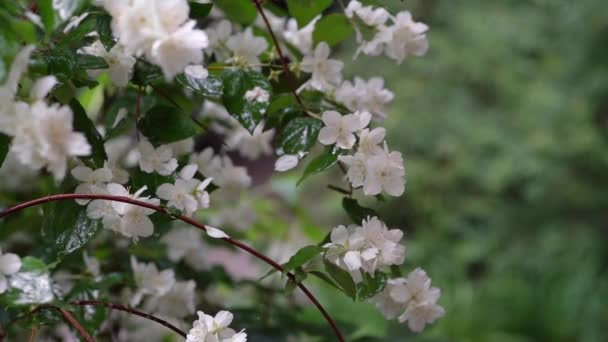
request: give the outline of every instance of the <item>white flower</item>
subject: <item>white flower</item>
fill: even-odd
[[[161,295],[149,297],[144,305],[144,309],[149,312],[154,312],[169,316],[170,317],[183,318],[192,314],[195,312],[195,295],[196,283],[192,280],[187,281],[176,281],[169,291]]]
[[[82,48],[85,53],[101,57],[108,63],[109,67],[108,73],[113,84],[119,87],[126,87],[131,77],[136,60],[132,55],[125,53],[123,45],[115,44],[108,52],[100,41],[95,41],[92,45]],[[93,70],[88,72],[93,76],[99,75],[100,71]]]
[[[167,81],[173,80],[174,76],[184,71],[187,66],[191,64],[200,64],[203,60],[203,55],[202,50],[208,46],[208,38],[204,31],[195,29],[196,22],[192,20],[185,23],[182,27],[161,39],[155,41],[151,48],[150,55],[151,61],[160,66]]]
[[[160,185],[157,189],[156,194],[160,198],[168,201],[167,205],[183,211],[186,216],[191,216],[197,209],[209,207],[209,195],[205,190],[207,186],[211,183],[212,178],[208,178],[203,181],[193,178],[197,170],[197,164],[189,164],[180,171],[180,177],[176,180],[174,184],[165,183]]]
[[[174,172],[178,165],[177,160],[173,157],[173,153],[170,147],[166,145],[162,145],[155,149],[151,143],[146,140],[142,140],[137,147],[140,154],[139,165],[141,170],[147,173],[157,172],[159,174],[165,176],[169,175]]]
[[[217,313],[215,317],[208,315],[201,311],[197,312],[199,319],[193,322],[193,328],[188,333],[186,340],[186,342],[245,342],[247,339],[246,334],[242,331],[238,333],[232,329],[228,327],[231,323],[233,319],[233,314],[227,311],[221,311]]]
[[[341,267],[351,272],[357,271],[377,257],[378,251],[375,247],[369,245],[364,237],[361,233],[360,227],[354,226],[344,227],[346,226],[336,226],[330,234],[331,242],[325,245],[327,249],[326,258]]]
[[[191,260],[197,260],[197,254],[201,254],[204,248],[200,230],[190,227],[177,227],[172,229],[162,237],[161,241],[167,245],[167,257],[173,262],[178,262],[184,258],[189,265]]]
[[[358,131],[361,127],[361,121],[356,115],[350,114],[342,116],[338,111],[327,111],[322,114],[322,119],[325,126],[319,131],[318,141],[325,145],[329,145],[336,144],[339,148],[346,149],[350,149],[354,146],[356,139],[354,132]]]
[[[0,249],[0,294],[5,292],[8,288],[8,284],[6,276],[12,275],[18,272],[21,267],[21,260],[19,256],[12,253],[8,253],[2,254],[2,251]]]
[[[69,107],[56,104],[50,105],[40,100],[35,102],[27,112],[23,114],[15,130],[12,148],[22,163],[29,165],[35,169],[45,168],[51,172],[56,180],[60,180],[64,178],[66,172],[68,158],[74,156],[85,156],[91,154],[91,147],[82,133],[73,131],[72,123],[73,113]]]
[[[291,155],[287,154],[280,157],[275,161],[275,165],[274,167],[275,171],[282,172],[284,172],[294,168],[298,165],[299,161],[299,159],[297,155]]]
[[[302,60],[299,68],[303,71],[312,74],[311,79],[306,82],[302,87],[303,88],[309,87],[321,91],[330,90],[334,88],[340,83],[342,78],[341,71],[343,67],[343,62],[338,60],[329,59],[330,51],[329,45],[325,42],[321,42],[316,47],[312,55],[306,55]]]
[[[135,257],[131,255],[131,266],[133,271],[135,283],[138,289],[131,301],[131,306],[136,306],[140,301],[143,295],[154,295],[161,296],[167,293],[175,284],[175,277],[173,269],[167,269],[159,272],[155,264],[153,263],[139,263]]]
[[[355,76],[354,83],[346,81],[337,89],[335,94],[336,100],[342,103],[351,110],[365,110],[371,112],[376,120],[382,120],[387,117],[386,105],[393,100],[394,95],[391,91],[384,88],[384,79],[380,77],[373,77],[367,81]]]
[[[213,177],[216,184],[220,187],[222,191],[240,191],[241,189],[248,188],[251,184],[251,179],[245,167],[235,166],[232,161],[228,156],[223,156],[221,159],[221,166]]]
[[[251,160],[255,160],[262,155],[267,155],[272,154],[273,150],[271,144],[275,133],[274,128],[263,132],[263,122],[256,127],[252,134],[241,126],[237,126],[229,135],[226,143],[230,150],[238,150],[241,155]]]
[[[390,15],[388,11],[384,8],[378,7],[374,9],[372,6],[364,6],[358,1],[354,0],[350,1],[345,11],[346,16],[352,19],[355,15],[361,19],[366,25],[374,27],[377,26],[384,25],[388,19]]]
[[[297,21],[291,17],[287,22],[287,27],[284,31],[283,35],[286,41],[299,49],[301,53],[308,54],[312,50],[313,46],[313,38],[312,36],[317,22],[320,20],[321,16],[320,15],[316,17],[309,23],[301,29],[298,28]]]
[[[391,287],[386,289],[394,302],[403,304],[406,308],[405,312],[399,317],[399,321],[403,322],[407,321],[411,330],[415,332],[421,332],[427,323],[432,323],[437,319],[443,316],[445,312],[441,306],[436,304],[441,294],[439,289],[431,286],[431,279],[427,276],[426,272],[419,268],[417,268],[408,275],[407,279],[401,279],[393,283]]]
[[[212,147],[207,147],[201,152],[197,154],[192,154],[190,159],[190,163],[194,163],[198,165],[198,169],[201,173],[207,177],[216,177],[221,174],[222,162],[220,158],[215,156]]]
[[[381,153],[384,151],[380,145],[384,139],[386,134],[386,130],[382,127],[378,127],[370,131],[368,128],[362,130],[358,133],[359,137],[359,142],[357,151],[365,155],[370,156],[376,155]]]
[[[353,187],[359,187],[364,185],[365,178],[367,174],[367,162],[368,156],[361,153],[356,153],[353,155],[343,155],[338,157],[339,161],[344,163],[348,168],[347,175],[346,175]]]
[[[364,194],[370,196],[374,196],[379,194],[383,191],[392,196],[399,196],[403,194],[405,185],[405,172],[403,164],[403,159],[400,152],[390,152],[385,151],[368,159],[367,164],[367,173],[363,188]]]
[[[376,267],[381,267],[395,265],[399,265],[403,263],[405,258],[405,247],[399,243],[403,236],[403,232],[398,229],[388,229],[385,224],[376,217],[372,217],[362,222],[361,233],[369,244],[374,247],[379,251],[376,262],[376,265],[368,265],[371,267],[365,270],[370,273],[374,272]]]
[[[209,74],[208,70],[203,67],[205,66],[198,64],[200,65],[189,65],[184,69],[184,73],[188,76],[192,78],[199,79],[205,79],[207,78]]]
[[[72,176],[81,183],[77,187],[73,193],[88,194],[93,194],[100,191],[99,188],[103,189],[112,179],[112,171],[108,168],[105,167],[94,170],[85,166],[79,166],[71,170]],[[87,204],[90,200],[82,199],[76,199],[76,202],[81,205]]]
[[[192,153],[194,149],[195,141],[194,143],[194,138],[188,138],[183,140],[178,141],[168,144],[172,151],[174,156],[178,157],[176,156],[188,155]]]
[[[226,47],[225,46],[227,41],[230,37],[232,32],[232,24],[227,20],[222,20],[215,25],[207,28],[207,32],[209,40],[209,48],[206,50],[210,56],[212,52],[214,54],[217,60],[224,60],[229,57],[226,52]]]
[[[396,318],[405,311],[407,307],[407,303],[395,301],[391,296],[391,292],[394,288],[403,284],[407,281],[405,278],[388,279],[385,286],[382,292],[379,293],[370,299],[370,302],[376,305],[376,306],[381,313],[386,319],[391,320]]]
[[[243,32],[232,36],[226,41],[226,46],[233,54],[231,61],[244,63],[249,66],[256,66],[260,63],[258,57],[258,56],[268,49],[268,43],[264,38],[260,37],[254,36],[251,27],[249,27]]]
[[[248,90],[245,94],[244,99],[249,102],[251,102],[255,101],[260,103],[264,103],[269,101],[270,94],[264,89],[258,86],[256,86],[252,89]]]
[[[419,22],[414,22],[410,12],[405,11],[399,13],[393,18],[394,24],[388,28],[385,34],[387,35],[386,41],[385,52],[387,56],[395,60],[400,64],[404,59],[410,55],[419,56],[423,56],[428,51],[428,43],[426,35],[428,28],[426,24]]]
[[[87,216],[93,219],[101,219],[105,228],[118,232],[137,241],[138,237],[147,237],[153,234],[154,229],[154,225],[148,216],[155,212],[153,209],[146,208],[126,203],[113,201],[99,200],[93,200],[87,208]],[[126,197],[156,205],[160,203],[158,199],[139,196],[148,188],[144,186],[132,195],[129,192],[124,186],[114,183],[110,183],[107,187],[107,191],[110,195]]]

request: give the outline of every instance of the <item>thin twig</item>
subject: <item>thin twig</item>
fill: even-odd
[[[128,306],[118,304],[99,301],[86,300],[72,301],[70,304],[74,305],[83,306],[101,306],[116,310],[123,311],[134,315],[139,316],[158,323],[170,329],[185,338],[186,338],[187,334],[183,331],[177,327],[166,321],[146,313],[137,310]]]
[[[30,336],[28,341],[31,342],[35,342],[35,340],[37,333],[38,330],[36,325],[35,324],[32,328]]]
[[[11,214],[30,207],[55,201],[81,199],[96,199],[113,201],[126,203],[150,209],[163,213],[189,224],[201,230],[206,232],[207,230],[204,224],[198,222],[191,218],[181,215],[175,215],[170,213],[162,207],[145,202],[126,197],[98,194],[58,194],[31,200],[6,209],[0,213],[0,219]],[[335,322],[329,314],[313,295],[302,283],[297,281],[295,275],[286,272],[286,276],[296,282],[298,286],[321,313],[331,327],[334,333],[340,342],[345,341]],[[283,267],[273,260],[253,248],[248,246],[237,240],[228,237],[221,239],[249,253],[270,265],[279,271],[284,272]]]
[[[274,32],[267,17],[262,8],[263,0],[252,0],[254,3],[258,11],[262,17],[266,27],[271,37],[282,66],[285,73],[290,83],[291,91],[299,105],[304,113],[308,113],[300,97],[297,93],[297,88],[295,76],[291,72],[287,63],[287,60],[284,55],[281,48],[275,33]]]
[[[70,312],[62,308],[60,308],[54,307],[59,310],[68,323],[74,327],[85,341],[90,342],[95,342],[95,341],[82,326],[73,316]]]

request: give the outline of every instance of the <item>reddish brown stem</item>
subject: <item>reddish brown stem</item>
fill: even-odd
[[[74,305],[83,306],[101,306],[120,311],[126,312],[134,315],[139,316],[158,323],[172,330],[186,339],[187,334],[183,331],[170,323],[166,321],[146,313],[142,312],[130,307],[123,305],[99,301],[83,300],[70,302],[70,304]]]
[[[206,232],[206,228],[204,224],[198,222],[191,218],[181,215],[175,215],[171,214],[162,207],[127,197],[97,194],[59,194],[36,199],[16,205],[0,212],[0,219],[11,214],[27,208],[55,201],[82,199],[96,199],[114,201],[126,203],[154,210],[158,212],[164,213]],[[339,341],[345,341],[335,322],[329,314],[313,295],[302,283],[298,283],[298,286],[321,313],[328,322]],[[282,273],[284,268],[279,264],[253,248],[231,238],[223,238],[223,240],[249,253],[270,265]],[[291,273],[285,275],[297,283],[295,276]]]
[[[59,310],[67,322],[74,327],[85,341],[90,342],[95,342],[95,341],[82,326],[73,316],[70,312],[62,308],[55,308]]]
[[[263,0],[252,0],[254,3],[258,11],[262,17],[266,27],[271,37],[282,66],[287,78],[290,83],[291,90],[293,95],[304,113],[308,113],[300,97],[297,93],[295,76],[290,72],[287,60],[284,55],[277,38],[273,30],[267,17],[262,8]]]

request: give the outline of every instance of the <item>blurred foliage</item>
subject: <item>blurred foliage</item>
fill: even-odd
[[[608,337],[605,327],[608,320],[608,195],[608,17],[605,2],[600,0],[569,1],[565,0],[443,1],[386,1],[391,8],[410,8],[416,18],[429,23],[430,52],[424,58],[410,59],[400,66],[363,57],[347,65],[347,75],[384,76],[388,86],[396,95],[387,124],[392,148],[402,151],[406,159],[407,182],[404,199],[379,203],[379,212],[390,224],[405,229],[409,270],[423,264],[443,292],[441,303],[446,307],[447,315],[419,337],[411,337],[404,326],[394,325],[383,340],[458,341],[605,341]],[[349,59],[350,50],[342,57]]]

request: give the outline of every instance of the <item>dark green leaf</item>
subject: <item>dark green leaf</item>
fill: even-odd
[[[198,128],[189,115],[174,107],[164,106],[156,106],[151,109],[145,114],[143,118],[138,121],[137,125],[142,134],[148,138],[152,144],[156,145],[169,143],[185,139],[194,136],[199,132]]]
[[[393,278],[399,278],[403,276],[401,269],[398,265],[392,265],[390,266],[391,276]]]
[[[325,269],[327,273],[331,276],[340,287],[346,295],[347,295],[355,301],[357,293],[356,286],[350,274],[350,273],[331,262],[324,260]]]
[[[192,1],[189,2],[190,8],[190,17],[194,19],[200,20],[206,18],[209,14],[210,13],[213,6],[213,4],[209,3],[199,3]]]
[[[313,41],[315,46],[322,41],[326,42],[328,45],[333,46],[342,42],[350,37],[354,32],[351,22],[348,19],[344,14],[331,14],[324,17],[316,23],[314,32],[313,33]]]
[[[287,0],[287,3],[290,15],[294,17],[296,20],[299,28],[302,28],[320,14],[332,4],[332,0]]]
[[[82,247],[89,241],[96,236],[101,229],[101,220],[91,220],[86,214],[86,206],[80,206],[74,201],[62,201],[50,204],[47,212],[45,212],[45,222],[43,226],[43,238],[49,242],[48,246],[50,253],[48,253],[48,263],[55,263],[60,260],[65,256],[74,252]]]
[[[53,7],[52,0],[39,0],[37,3],[38,7],[38,11],[40,15],[42,21],[45,28],[48,33],[52,32],[56,27],[59,20],[58,16],[55,11]]]
[[[298,116],[302,115],[301,109],[297,101],[292,93],[281,93],[272,98],[268,107],[266,117],[267,117],[264,130],[282,126],[286,122]]]
[[[247,26],[253,23],[257,17],[257,10],[252,0],[214,0],[214,4],[219,7],[230,20]]]
[[[185,74],[181,74],[176,77],[176,82],[192,90],[197,94],[206,97],[216,98],[218,99],[222,97],[223,91],[223,83],[222,79],[213,75],[209,75],[206,79],[194,78]]]
[[[1,167],[8,153],[10,146],[11,138],[8,136],[4,134],[0,133],[0,167]]]
[[[115,40],[112,33],[111,25],[112,17],[104,14],[105,15],[98,15],[96,19],[96,27],[99,38],[101,42],[108,51],[116,44]]]
[[[264,75],[256,71],[238,70],[226,70],[223,75],[223,85],[224,93],[222,99],[224,105],[230,114],[238,120],[243,127],[252,132],[262,119],[268,107],[268,102],[248,101],[245,98],[246,92],[253,89],[257,86],[272,94],[272,88]]]
[[[323,152],[312,160],[307,166],[303,174],[300,179],[297,183],[298,185],[311,175],[321,172],[331,167],[337,163],[340,153],[340,149],[334,146],[327,146]]]
[[[161,69],[157,66],[150,63],[139,59],[135,65],[132,82],[136,84],[145,86],[162,83],[165,81],[164,76]]]
[[[374,278],[367,273],[364,274],[364,278],[362,282],[358,284],[358,300],[363,301],[367,299],[372,297],[383,290],[386,284],[386,275],[378,272]]]
[[[101,168],[107,159],[107,156],[104,147],[104,142],[102,137],[95,127],[94,123],[90,120],[81,104],[76,99],[72,99],[69,104],[74,114],[73,121],[74,129],[80,132],[84,133],[92,149],[91,155],[87,157],[82,157],[83,160],[96,168]]]
[[[86,70],[95,69],[105,69],[110,68],[106,61],[102,57],[86,54],[76,54],[76,62],[78,67]]]
[[[342,206],[352,220],[357,224],[362,224],[360,223],[368,217],[379,216],[373,209],[367,208],[360,206],[356,199],[349,198],[345,197],[342,202]]]
[[[316,142],[320,130],[322,126],[322,121],[308,117],[297,117],[287,123],[283,129],[279,134],[277,140],[278,147],[280,147],[279,154],[296,154],[308,151]]]
[[[66,34],[61,34],[59,40],[59,44],[65,46],[69,46],[74,49],[87,45],[89,39],[88,35],[92,32],[96,30],[97,26],[97,18],[94,16],[89,15],[89,16],[74,29],[73,29]]]
[[[296,254],[291,257],[287,263],[283,264],[284,269],[283,272],[288,273],[293,270],[303,265],[318,256],[323,250],[323,248],[319,246],[311,245],[301,248]]]

